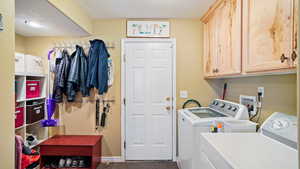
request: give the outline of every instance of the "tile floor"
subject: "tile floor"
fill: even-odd
[[[167,161],[130,161],[131,162],[118,163],[102,164],[96,169],[178,169],[177,165],[175,162]]]

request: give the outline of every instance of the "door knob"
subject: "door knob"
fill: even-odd
[[[280,58],[282,64],[283,63],[284,63],[285,60],[288,60],[288,57],[285,56],[285,54],[282,54]]]
[[[168,97],[167,96],[166,101],[170,101],[171,99],[172,98]]]
[[[292,57],[292,61],[295,61],[297,57],[297,54],[295,50],[292,52],[291,59]]]
[[[168,105],[166,108],[167,111],[170,111],[171,109],[170,105],[169,107]]]

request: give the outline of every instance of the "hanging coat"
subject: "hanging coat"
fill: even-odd
[[[86,83],[88,88],[93,88],[94,86],[97,90],[98,88],[98,93],[101,95],[107,92],[108,88],[108,62],[109,54],[105,44],[102,40],[96,39],[92,41],[90,41],[91,46],[89,51],[88,64],[88,72],[87,83]]]
[[[57,101],[55,102],[59,103],[63,102],[63,94],[67,95],[67,82],[70,66],[70,57],[67,51],[65,50],[63,50],[60,58],[56,58],[55,65],[55,73],[53,89],[53,98]]]
[[[83,48],[77,45],[76,44],[76,48],[75,52],[73,52],[70,58],[71,58],[70,71],[68,75],[67,84],[67,98],[69,102],[75,101],[76,95],[76,94],[79,90],[81,92],[83,97],[89,96],[89,91],[85,84],[87,76],[87,58],[83,50]]]

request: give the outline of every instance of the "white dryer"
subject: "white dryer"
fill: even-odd
[[[202,133],[200,136],[200,141],[202,146],[198,147],[200,150],[200,163],[197,167],[200,169],[298,169],[297,133],[297,120],[296,116],[293,116],[282,113],[274,113],[264,122],[260,133],[219,133],[215,134],[207,133]]]
[[[236,103],[223,100],[216,99],[207,107],[195,108],[185,109],[179,110],[178,135],[178,164],[181,169],[200,169],[196,167],[199,166],[199,157],[200,151],[198,147],[200,146],[200,133],[206,132],[210,132],[210,128],[211,124],[215,121],[234,120],[234,119],[239,120],[248,120],[249,118],[248,112],[247,108],[243,105]]]

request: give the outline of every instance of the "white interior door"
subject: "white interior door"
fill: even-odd
[[[125,42],[125,49],[126,60],[125,65],[125,95],[126,99],[125,112],[125,135],[126,147],[125,152],[126,160],[172,160],[172,90],[172,69],[173,58],[172,51],[172,45],[171,41],[153,42],[149,41],[149,42],[142,41],[140,42]]]

